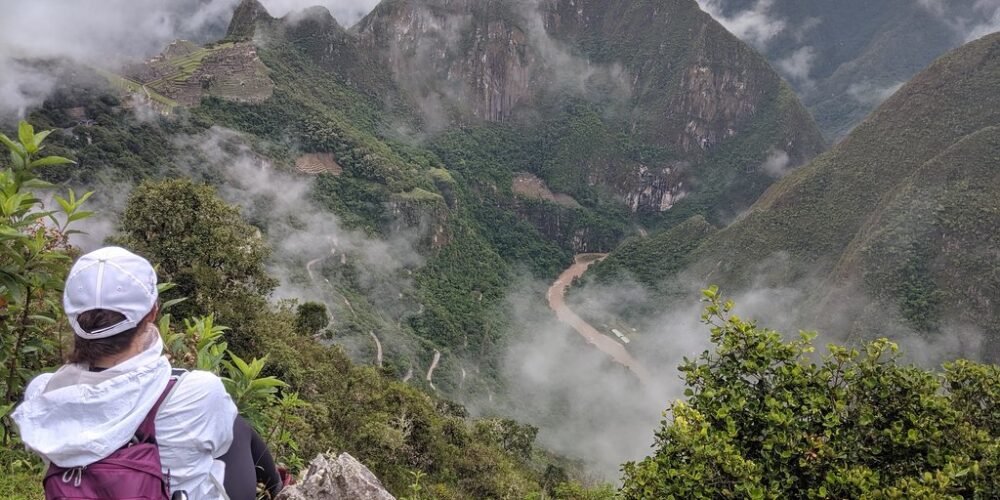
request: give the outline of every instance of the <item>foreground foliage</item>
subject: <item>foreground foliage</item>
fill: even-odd
[[[946,364],[941,374],[902,364],[896,344],[882,338],[857,350],[830,345],[825,356],[814,356],[813,333],[802,333],[797,340],[787,341],[778,332],[762,328],[731,313],[733,306],[713,288],[705,291],[707,306],[703,319],[710,325],[715,350],[681,366],[687,383],[686,400],[677,402],[670,408],[671,419],[656,433],[656,453],[641,462],[625,464],[624,498],[996,498],[1000,493],[1000,367],[963,361]]]
[[[280,460],[294,471],[302,465],[302,459],[329,450],[347,451],[363,460],[394,492],[417,491],[420,498],[582,498],[594,498],[589,490],[568,482],[559,460],[534,449],[535,428],[505,419],[471,420],[463,407],[430,396],[374,368],[355,366],[341,349],[316,341],[315,329],[325,327],[326,313],[315,304],[269,303],[266,297],[274,282],[263,270],[268,248],[235,208],[222,202],[213,189],[186,180],[144,184],[133,193],[121,222],[122,233],[115,239],[140,249],[174,284],[161,286],[163,314],[158,324],[167,352],[175,365],[218,373],[242,413],[253,423]],[[60,307],[61,288],[76,251],[67,242],[68,224],[89,215],[80,209],[87,196],[54,197],[61,210],[48,212],[31,189],[50,187],[34,177],[33,168],[69,162],[61,157],[36,158],[46,133],[35,134],[29,125],[22,123],[19,143],[0,135],[0,140],[15,153],[13,167],[0,171],[0,246],[0,325],[4,399],[0,401],[0,439],[0,497],[18,499],[41,498],[42,463],[23,449],[5,416],[21,398],[25,383],[40,372],[59,366],[71,338]],[[235,322],[229,328],[219,325],[212,313],[216,308]],[[235,235],[248,235],[239,251],[233,252]]]

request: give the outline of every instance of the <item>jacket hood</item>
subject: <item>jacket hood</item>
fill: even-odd
[[[41,375],[32,381],[27,388],[24,402],[13,412],[12,417],[18,427],[21,438],[27,447],[47,460],[61,467],[77,467],[91,464],[104,458],[128,443],[165,388],[171,374],[171,365],[163,353],[163,344],[158,331],[153,326],[155,341],[138,355],[102,372],[90,372],[87,365],[71,364],[62,367],[54,373]]]

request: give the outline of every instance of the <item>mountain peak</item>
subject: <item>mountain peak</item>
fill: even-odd
[[[302,23],[308,23],[320,30],[333,30],[340,31],[344,29],[326,6],[315,5],[298,11],[294,11],[285,16],[282,20],[294,25]]]
[[[249,39],[253,37],[256,31],[256,26],[259,21],[273,21],[274,19],[263,5],[257,0],[242,0],[233,13],[233,17],[227,30],[226,38],[231,39]]]

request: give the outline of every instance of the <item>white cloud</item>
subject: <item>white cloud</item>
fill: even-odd
[[[794,51],[791,55],[776,62],[778,69],[788,78],[798,82],[808,82],[812,68],[816,53],[815,49],[810,46],[805,46]]]
[[[974,20],[968,24],[969,28],[966,34],[965,41],[971,41],[995,32],[1000,31],[1000,0],[977,0],[975,8],[977,13],[982,15],[977,22]]]
[[[59,79],[54,72],[37,64],[37,60],[66,60],[87,65],[112,68],[127,60],[149,56],[159,52],[170,41],[180,38],[198,38],[204,35],[222,33],[238,0],[82,0],[69,2],[57,0],[31,0],[5,10],[0,20],[0,115],[22,114],[25,108],[40,103]]]
[[[917,0],[918,4],[953,29],[963,42],[968,42],[994,32],[1000,31],[1000,0],[976,0],[969,8],[964,1],[952,3],[945,0]]]
[[[126,62],[149,57],[158,53],[170,42],[177,39],[208,41],[222,36],[239,0],[31,0],[5,10],[0,19],[0,116],[23,115],[26,108],[39,104],[60,80],[55,71],[37,64],[41,60],[70,61],[81,64],[109,69],[114,69]],[[321,5],[329,9],[342,25],[349,26],[373,9],[378,0],[263,0],[262,4],[277,17],[315,5]]]
[[[765,49],[771,40],[785,30],[788,21],[771,12],[775,0],[757,0],[751,8],[729,15],[724,14],[722,6],[723,0],[698,0],[701,7],[734,35],[761,50]]]
[[[760,167],[761,171],[770,176],[776,178],[784,177],[791,169],[791,163],[789,155],[784,151],[776,149],[772,149],[764,163]]]
[[[374,9],[380,0],[259,0],[273,17],[283,17],[288,14],[314,6],[321,6],[327,8],[342,26],[350,27]]]
[[[848,87],[847,92],[853,99],[862,104],[874,106],[880,104],[891,96],[903,86],[904,82],[899,82],[892,84],[881,86],[869,81],[854,83]]]

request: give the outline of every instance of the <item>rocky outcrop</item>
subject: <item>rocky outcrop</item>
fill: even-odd
[[[396,498],[384,488],[378,478],[366,467],[349,454],[343,453],[336,457],[329,455],[319,455],[311,463],[309,468],[297,484],[286,488],[277,496],[278,500],[393,500]]]
[[[247,40],[252,39],[255,35],[258,22],[263,21],[271,21],[272,19],[265,7],[256,0],[242,0],[235,10],[226,35],[226,39]]]
[[[388,204],[388,210],[392,217],[390,232],[396,234],[405,234],[417,228],[418,241],[421,247],[437,250],[446,246],[451,242],[453,236],[449,226],[449,209],[445,199],[441,194],[433,193],[420,188],[416,188],[407,192],[393,194]]]

